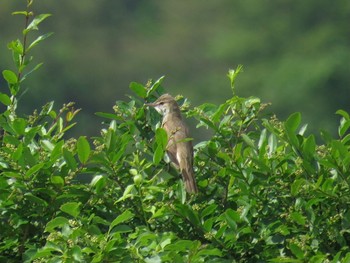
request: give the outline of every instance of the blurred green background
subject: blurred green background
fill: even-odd
[[[93,114],[98,111],[111,112],[115,101],[126,99],[125,94],[131,93],[128,87],[131,81],[145,83],[149,78],[156,79],[165,74],[164,87],[172,95],[181,94],[189,98],[194,106],[207,102],[220,104],[230,97],[231,92],[226,74],[229,69],[243,63],[244,69],[236,84],[237,92],[239,96],[258,96],[265,102],[273,103],[268,110],[283,119],[295,111],[302,111],[303,119],[314,132],[324,128],[335,134],[339,119],[335,114],[336,109],[350,110],[349,98],[350,78],[350,0],[329,1],[321,0],[298,1],[292,0],[269,1],[257,0],[224,0],[206,1],[198,0],[186,1],[126,0],[122,1],[92,0],[77,1],[67,0],[34,1],[32,9],[37,13],[50,13],[54,15],[41,24],[39,33],[54,32],[54,35],[34,49],[32,53],[36,62],[44,62],[44,66],[27,80],[22,88],[29,88],[22,98],[20,111],[28,114],[48,101],[54,100],[57,108],[64,102],[75,101],[77,108],[83,108],[74,131],[79,135],[95,135],[99,132],[101,119]],[[26,0],[0,0],[0,70],[13,69],[11,55],[6,46],[9,41],[20,37],[24,22],[21,16],[12,16],[11,12],[25,9]],[[1,80],[1,92],[7,92],[6,84]]]

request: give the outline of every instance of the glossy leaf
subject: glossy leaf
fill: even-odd
[[[11,104],[11,100],[9,96],[3,93],[0,93],[0,102],[6,106],[12,105]]]
[[[297,112],[290,115],[285,123],[286,130],[289,132],[294,133],[295,133],[300,124],[301,120],[301,114],[298,112]]]
[[[141,84],[135,82],[131,82],[129,86],[130,89],[138,96],[142,98],[145,98],[147,95],[147,91],[145,87]]]
[[[54,33],[51,32],[49,33],[47,33],[38,37],[28,46],[27,51],[28,52],[34,47],[44,40],[49,37]]]
[[[50,16],[52,15],[50,14],[42,14],[35,16],[31,23],[28,26],[24,31],[23,29],[23,34],[26,35],[29,31],[34,30],[38,30],[38,25],[43,21]]]
[[[63,156],[65,161],[70,169],[75,170],[77,169],[77,163],[72,152],[64,148],[63,149]]]
[[[291,243],[289,246],[289,247],[292,252],[298,259],[302,259],[304,257],[304,253],[303,251],[298,245]]]
[[[129,219],[133,218],[134,214],[128,210],[125,211],[113,220],[109,227],[109,232],[116,226],[124,222],[129,220]]]
[[[299,147],[299,143],[298,139],[296,135],[297,128],[299,127],[301,120],[301,114],[298,112],[289,116],[284,126],[285,126],[286,133],[290,142],[293,146],[298,148]]]
[[[12,71],[10,70],[3,70],[2,74],[3,74],[4,79],[10,84],[16,84],[18,81],[17,75]]]
[[[153,83],[149,90],[147,92],[147,97],[148,97],[152,94],[159,88],[165,77],[166,76],[163,76],[161,77]]]
[[[89,143],[86,138],[87,137],[81,136],[80,136],[77,142],[77,147],[78,157],[81,163],[86,164],[87,160],[88,161],[90,154],[91,151]]]
[[[25,178],[26,176],[27,178],[32,176],[34,174],[38,172],[45,164],[46,163],[39,163],[35,165],[29,169],[28,170],[25,174]]]
[[[156,148],[153,156],[153,160],[154,164],[159,164],[162,159],[163,159],[165,150],[167,145],[167,140],[168,140],[166,131],[162,128],[158,128],[156,131],[155,137],[156,143]]]

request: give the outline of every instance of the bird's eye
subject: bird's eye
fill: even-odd
[[[163,102],[158,103],[161,105],[162,105],[165,103]]]

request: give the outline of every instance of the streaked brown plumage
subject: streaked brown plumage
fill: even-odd
[[[168,138],[167,153],[170,159],[181,172],[185,187],[188,193],[197,193],[198,191],[194,175],[193,166],[193,149],[192,142],[185,139],[189,139],[189,129],[182,119],[181,113],[178,105],[175,99],[170,94],[164,94],[157,99],[154,103],[145,104],[154,107],[157,111],[163,115],[162,126],[167,133]]]

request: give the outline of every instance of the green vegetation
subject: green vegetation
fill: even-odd
[[[29,41],[31,35],[50,15],[24,11],[15,13],[26,21],[21,40],[9,42],[16,70],[3,70],[2,75],[9,88],[1,87],[0,101],[6,108],[0,115],[1,140],[0,149],[0,262],[9,262],[315,262],[350,262],[350,151],[350,116],[346,111],[337,110],[340,120],[337,138],[324,131],[321,135],[322,144],[317,143],[314,134],[306,135],[306,125],[302,125],[301,113],[294,113],[284,121],[264,116],[266,105],[257,97],[244,98],[237,95],[236,81],[241,71],[241,65],[228,73],[232,97],[219,105],[208,103],[193,108],[184,97],[177,98],[185,115],[194,119],[198,127],[202,126],[211,131],[212,137],[195,145],[195,168],[199,191],[198,195],[188,197],[178,174],[163,158],[165,134],[157,126],[160,116],[145,107],[143,103],[152,101],[164,91],[163,78],[143,84],[133,82],[129,85],[132,95],[125,101],[117,101],[112,112],[95,113],[104,123],[100,130],[100,135],[90,139],[85,136],[67,139],[66,132],[72,128],[78,111],[71,102],[58,109],[51,102],[29,116],[20,116],[16,110],[28,76],[40,67],[30,55],[33,48],[40,49],[40,43],[51,34],[43,34]],[[33,2],[28,1],[29,10]]]

